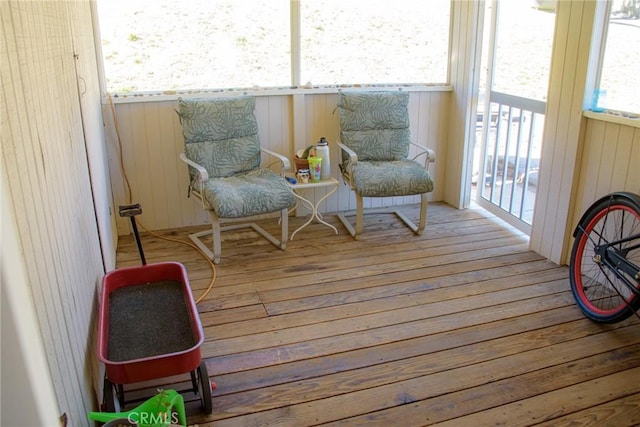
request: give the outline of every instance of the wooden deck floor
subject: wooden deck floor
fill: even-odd
[[[213,289],[198,306],[207,338],[201,349],[212,380],[218,384],[213,396],[213,415],[201,416],[197,402],[188,403],[189,424],[203,426],[397,426],[572,425],[623,426],[640,424],[640,328],[636,317],[616,325],[599,325],[585,319],[573,301],[568,282],[568,268],[555,265],[527,249],[527,241],[479,210],[457,210],[443,204],[430,204],[426,233],[417,238],[392,215],[365,216],[365,231],[361,241],[354,241],[333,215],[326,218],[340,230],[338,235],[321,224],[312,224],[290,242],[286,251],[278,250],[251,231],[232,232],[223,243],[223,257]],[[186,265],[195,299],[202,295],[212,277],[209,264],[190,248],[142,233],[147,262],[178,261]],[[121,238],[118,267],[139,263],[132,238]],[[195,229],[179,229],[162,234],[183,239]],[[291,218],[290,231],[302,223],[304,218]],[[415,217],[418,207],[410,206],[402,209]]]

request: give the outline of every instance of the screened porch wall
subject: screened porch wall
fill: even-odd
[[[177,155],[184,149],[180,124],[176,112],[178,101],[174,99],[163,101],[143,101],[106,103],[104,107],[109,156],[109,163],[115,207],[132,202],[141,204],[144,212],[139,218],[148,229],[155,230],[205,224],[209,221],[208,216],[194,199],[187,199],[188,178],[186,168]],[[256,111],[262,147],[281,153],[291,159],[296,151],[318,141],[320,137],[325,136],[330,143],[332,176],[339,177],[339,154],[335,142],[339,140],[339,116],[336,106],[338,99],[337,93],[295,94],[281,95],[256,95]],[[443,201],[444,163],[447,153],[448,104],[451,93],[448,87],[435,90],[411,91],[409,108],[412,140],[435,150],[437,158],[430,168],[436,183],[435,190],[429,196],[430,201]],[[321,212],[335,212],[355,209],[355,198],[347,186],[340,184],[337,192],[320,205]],[[420,202],[414,197],[366,199],[366,206],[378,207]],[[129,223],[126,218],[116,218],[119,236],[130,233]],[[132,192],[131,199],[121,171],[118,138],[121,142],[123,163]],[[323,189],[318,189],[315,198],[319,199],[325,194]],[[114,124],[112,111],[116,113],[117,133]]]
[[[575,228],[584,211],[595,201],[610,192],[627,191],[640,194],[640,123],[624,124],[608,121],[600,120],[594,117],[582,118],[585,122],[583,141],[581,145],[580,159],[574,200],[574,208],[571,219],[571,231]],[[566,260],[569,256],[571,245],[567,245]]]

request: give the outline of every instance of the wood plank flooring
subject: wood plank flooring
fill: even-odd
[[[557,266],[528,249],[527,240],[480,209],[459,210],[437,203],[429,205],[427,228],[423,236],[414,236],[394,215],[366,215],[363,239],[355,242],[333,214],[325,217],[340,230],[338,235],[323,225],[313,224],[298,233],[283,252],[248,230],[226,234],[213,288],[198,305],[206,339],[201,349],[212,381],[218,383],[213,395],[213,414],[201,415],[198,401],[188,401],[189,425],[224,427],[237,426],[486,426],[573,425],[628,426],[640,424],[640,330],[637,317],[615,325],[599,325],[585,319],[575,304],[569,288],[567,267]],[[142,233],[147,262],[178,261],[185,264],[196,300],[207,290],[212,274],[209,264],[191,248]],[[140,263],[131,237],[122,237],[118,252],[118,268]],[[161,235],[186,240],[188,234],[204,227],[164,231]],[[154,386],[170,387],[180,379],[161,379]],[[305,218],[290,218],[291,232],[304,222]],[[417,205],[402,207],[414,219],[418,214]],[[260,223],[277,234],[275,220]]]

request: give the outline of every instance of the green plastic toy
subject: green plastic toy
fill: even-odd
[[[159,390],[159,393],[130,411],[113,413],[101,412],[88,412],[88,418],[93,421],[106,422],[118,419],[126,419],[131,422],[140,427],[165,427],[178,424],[182,426],[186,427],[186,416],[183,396],[174,390]],[[174,409],[177,415],[176,420],[173,413]]]

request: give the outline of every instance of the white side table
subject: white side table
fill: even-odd
[[[337,191],[339,182],[335,178],[331,177],[328,179],[317,182],[301,183],[298,181],[295,185],[288,181],[287,182],[292,189],[296,199],[300,201],[302,205],[311,210],[311,214],[307,221],[292,233],[290,239],[293,240],[296,233],[311,223],[314,219],[323,224],[331,228],[338,234],[337,228],[322,219],[322,215],[318,211],[318,206],[331,195]],[[300,190],[318,188],[320,187],[329,187],[327,193],[314,204],[309,200],[301,195]]]

